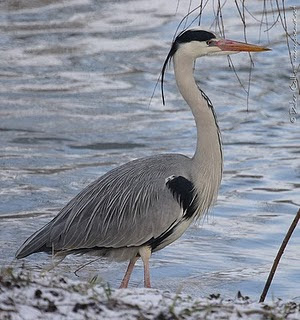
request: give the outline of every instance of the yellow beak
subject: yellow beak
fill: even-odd
[[[219,47],[222,51],[226,51],[251,52],[256,52],[267,51],[272,50],[266,47],[250,44],[236,41],[230,40],[223,39],[215,41],[210,45],[212,45]]]

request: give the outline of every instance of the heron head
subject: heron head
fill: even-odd
[[[181,32],[175,39],[172,45],[170,52],[172,56],[178,51],[181,51],[188,55],[192,56],[195,59],[202,56],[227,55],[242,52],[257,52],[271,50],[265,47],[236,41],[226,39],[218,37],[213,33],[208,31],[202,30],[198,27]]]
[[[209,31],[202,30],[198,27],[196,28],[190,29],[182,31],[175,39],[172,44],[171,48],[165,61],[163,65],[161,77],[161,86],[163,101],[163,105],[164,103],[163,87],[164,75],[167,65],[173,57],[177,52],[185,55],[190,58],[195,59],[202,56],[206,56],[227,55],[242,52],[256,52],[267,51],[271,49],[265,47],[226,39],[218,37],[213,33]]]

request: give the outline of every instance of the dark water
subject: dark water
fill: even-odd
[[[17,268],[23,264],[31,270],[39,270],[49,264],[50,258],[42,254],[34,255],[23,261],[12,261],[18,246],[34,231],[52,218],[64,204],[95,178],[116,166],[138,157],[167,152],[174,152],[192,155],[195,147],[195,129],[192,116],[176,89],[172,71],[168,71],[166,86],[167,106],[162,106],[158,89],[149,107],[151,95],[175,30],[180,20],[188,10],[189,1],[180,1],[176,15],[176,2],[146,1],[48,1],[44,0],[18,1],[1,1],[0,8],[0,118],[1,168],[0,194],[1,198],[0,223],[1,266],[12,264]],[[300,152],[299,119],[294,123],[290,123],[289,104],[293,96],[290,86],[291,68],[282,29],[277,25],[267,33],[261,30],[261,43],[269,43],[273,51],[255,55],[248,112],[245,93],[228,65],[226,57],[201,59],[197,65],[195,75],[215,106],[223,136],[225,164],[223,180],[218,202],[207,219],[190,228],[181,239],[152,257],[152,281],[154,287],[185,292],[200,296],[219,292],[231,297],[239,290],[255,299],[259,296],[278,248],[300,204]],[[289,244],[271,288],[270,297],[295,298],[300,296],[300,230],[298,226]],[[97,275],[114,286],[118,285],[127,265],[98,261],[77,272],[85,280]],[[243,40],[243,30],[235,9],[228,4],[224,10],[227,35],[234,39]],[[74,271],[91,258],[83,257],[69,257],[53,271],[75,278]],[[241,79],[247,85],[249,74],[249,60],[246,53],[231,57]],[[259,43],[259,24],[252,20],[248,27],[248,41]],[[132,286],[143,286],[142,268],[139,264],[132,278]],[[209,9],[201,22],[209,28],[213,19]],[[249,1],[248,6],[258,13],[257,2]],[[288,27],[293,28],[290,11],[287,17]]]

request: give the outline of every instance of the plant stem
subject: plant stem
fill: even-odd
[[[300,209],[299,209],[282,243],[280,248],[274,261],[266,283],[263,291],[260,298],[259,302],[264,302],[266,296],[270,286],[275,273],[280,260],[283,253],[292,234],[300,218]]]

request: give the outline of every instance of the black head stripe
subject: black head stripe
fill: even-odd
[[[175,42],[180,43],[187,43],[193,41],[206,41],[216,38],[214,34],[210,32],[203,30],[188,30],[184,32],[183,32],[176,37]]]

